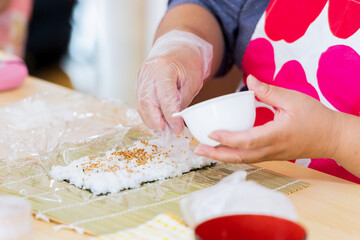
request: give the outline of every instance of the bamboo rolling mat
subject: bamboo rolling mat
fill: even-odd
[[[137,226],[161,213],[167,212],[182,218],[179,206],[179,200],[191,193],[213,185],[234,171],[243,170],[248,171],[248,178],[272,189],[288,194],[299,190],[308,186],[308,184],[267,170],[242,164],[237,165],[221,163],[195,171],[190,172],[178,177],[144,184],[139,188],[124,191],[114,194],[95,196],[88,191],[80,189],[66,182],[58,182],[50,178],[46,173],[55,165],[63,165],[85,156],[97,156],[109,149],[122,148],[133,145],[134,141],[151,137],[135,110],[112,101],[103,101],[78,93],[68,93],[55,95],[44,93],[21,101],[11,106],[12,110],[17,113],[29,108],[29,104],[35,108],[40,103],[46,106],[42,112],[36,114],[32,120],[35,125],[26,131],[4,128],[9,134],[2,134],[1,143],[7,143],[9,153],[4,156],[15,160],[9,167],[0,155],[0,194],[14,194],[30,200],[35,214],[41,213],[56,222],[74,227],[82,228],[87,232],[94,235],[110,233]],[[70,120],[60,118],[38,126],[36,115],[41,115],[53,120],[54,116],[48,113],[52,111],[79,117]],[[0,153],[4,153],[3,146],[0,144]],[[10,120],[2,126],[13,124]],[[29,121],[33,115],[25,117]],[[13,119],[18,119],[16,113]]]
[[[0,185],[0,194],[13,194],[26,198],[31,201],[35,213],[40,213],[59,223],[81,228],[88,233],[95,235],[110,233],[129,228],[135,227],[154,217],[160,213],[172,213],[181,219],[182,217],[179,205],[179,201],[191,193],[213,185],[223,178],[235,171],[244,170],[248,172],[247,178],[267,187],[284,193],[289,194],[307,187],[307,183],[264,169],[242,164],[231,164],[219,163],[215,165],[187,173],[179,177],[144,184],[139,188],[121,191],[120,193],[114,194],[95,196],[89,192],[78,188],[65,182],[58,182],[51,179],[38,164],[33,163],[20,167],[12,168],[9,175],[6,164],[0,165],[0,175],[4,176]]]

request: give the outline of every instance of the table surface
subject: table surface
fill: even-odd
[[[255,164],[255,166],[261,167],[310,183],[310,187],[289,195],[299,215],[299,221],[307,230],[309,240],[334,239],[360,239],[360,185],[355,184],[329,175],[288,162],[278,162],[274,161]],[[26,97],[45,91],[56,94],[57,93],[71,90],[40,80],[29,77],[20,88],[11,91],[0,93],[0,107],[2,107]],[[64,230],[54,231],[53,227],[56,223],[47,223],[34,219],[34,228],[33,239],[39,240],[62,239],[86,239],[87,235],[81,235],[69,230]]]

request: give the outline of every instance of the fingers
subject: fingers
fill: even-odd
[[[157,80],[155,84],[156,92],[157,97],[159,102],[162,113],[167,123],[172,131],[178,134],[182,132],[183,128],[183,122],[182,118],[176,117],[175,119],[172,115],[177,112],[181,111],[180,107],[181,101],[181,97],[178,90],[177,82],[178,74],[176,69],[171,63],[167,68],[162,70],[164,78]]]
[[[256,79],[254,76],[250,75],[247,79],[247,83],[249,90],[251,90],[255,92],[256,97],[257,97],[263,102],[272,106],[280,108],[286,108],[288,102],[292,100],[293,98],[293,93],[294,91],[278,87],[264,83]]]
[[[283,133],[279,133],[279,132],[273,122],[269,122],[264,125],[252,128],[247,131],[239,132],[235,132],[227,131],[223,130],[215,131],[209,135],[210,138],[226,146],[247,150],[257,149],[274,144],[274,141]]]
[[[180,99],[177,86],[177,81],[178,75],[176,69],[165,60],[161,58],[151,59],[144,64],[139,74],[138,79],[137,90],[138,111],[144,122],[148,127],[156,131],[164,131],[167,125],[168,125],[173,132],[177,133],[181,133],[183,129],[183,122],[182,118],[176,118],[172,117],[173,113],[180,111]]]
[[[272,159],[275,157],[282,157],[286,158],[281,148],[279,148],[283,142],[287,142],[285,134],[275,126],[278,126],[272,122],[270,122],[262,126],[256,127],[244,132],[232,132],[223,130],[215,131],[209,137],[221,143],[223,145],[216,147],[212,147],[205,145],[199,145],[195,152],[197,154],[217,160],[226,162],[237,163],[253,163]]]
[[[156,92],[155,88],[153,87],[154,83],[153,79],[145,79],[145,76],[151,75],[151,71],[144,65],[141,69],[139,73],[136,92],[137,92],[137,108],[138,112],[146,126],[153,130],[157,132],[165,130],[167,124],[166,123],[162,114],[159,103],[157,99]]]
[[[263,157],[265,154],[266,149],[260,149],[256,151],[239,150],[239,149],[227,147],[226,146],[212,147],[207,145],[203,145],[201,144],[195,149],[195,154],[210,158],[216,160],[224,162],[233,163],[253,163],[258,162],[264,160]]]
[[[240,156],[240,152],[238,149],[225,147],[213,147],[206,145],[200,144],[195,150],[195,154],[203,156],[221,161],[228,162],[241,162]]]
[[[167,124],[163,119],[163,117],[160,110],[155,106],[151,108],[149,107],[146,109],[153,109],[148,112],[138,108],[138,111],[144,123],[147,127],[155,132],[161,132],[165,130],[167,125]],[[153,112],[152,113],[150,116],[149,112]]]

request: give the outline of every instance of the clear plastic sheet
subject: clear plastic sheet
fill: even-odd
[[[122,138],[130,128],[140,126],[141,121],[135,110],[126,108],[122,103],[113,101],[101,101],[92,97],[78,93],[70,93],[56,96],[45,93],[28,98],[6,107],[0,110],[0,161],[12,165],[16,159],[33,158],[38,160],[45,158],[54,153],[58,153],[65,149],[94,142],[103,137],[109,135],[116,138]],[[142,132],[146,135],[150,135],[143,126]]]
[[[295,222],[298,218],[296,211],[290,199],[283,194],[264,187],[252,181],[246,181],[247,172],[243,171],[238,171],[223,179],[215,185],[201,191],[196,192],[181,200],[181,208],[186,222],[190,227],[194,228],[203,222],[214,218],[231,215],[246,214],[266,215],[278,217],[290,220]]]
[[[42,191],[38,186],[23,189],[23,183],[27,184],[44,177],[42,184],[53,186],[57,184],[46,175],[54,165],[64,165],[84,155],[96,155],[113,148],[121,148],[130,143],[132,138],[140,137],[148,139],[151,135],[141,123],[141,119],[137,114],[135,109],[130,109],[120,102],[116,101],[100,100],[81,93],[69,92],[57,95],[51,95],[45,92],[25,99],[0,109],[0,186],[11,186],[11,190],[27,195],[37,194]],[[55,186],[54,191],[58,190]]]
[[[168,212],[182,218],[179,206],[179,200],[191,193],[213,185],[226,176],[237,170],[247,170],[249,177],[263,185],[287,193],[296,191],[308,185],[300,181],[246,165],[217,164],[176,177],[144,184],[140,187],[111,194],[95,196],[89,191],[80,189],[64,181],[56,181],[50,178],[48,173],[53,165],[65,165],[84,156],[97,156],[110,149],[119,149],[130,146],[137,140],[152,138],[134,109],[130,109],[121,103],[110,101],[102,101],[79,93],[69,92],[65,94],[55,96],[45,93],[25,99],[0,110],[0,194],[11,194],[20,196],[31,201],[35,213],[43,219],[49,218],[79,232],[83,230],[94,235],[114,232],[139,225],[161,213]]]

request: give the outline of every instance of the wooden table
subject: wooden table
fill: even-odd
[[[289,196],[297,210],[300,218],[300,222],[307,230],[309,240],[323,240],[335,239],[339,240],[352,239],[360,239],[360,185],[355,184],[341,179],[288,162],[267,162],[254,165],[261,167],[310,183],[310,187],[290,195]],[[45,91],[55,94],[69,90],[59,86],[29,77],[20,88],[8,92],[0,93],[0,106],[4,106],[8,104],[29,96]],[[47,223],[34,219],[34,234],[33,239],[38,240],[63,239],[86,239],[86,236],[79,235],[74,232],[67,230],[54,231],[53,228],[56,224],[52,223]]]

